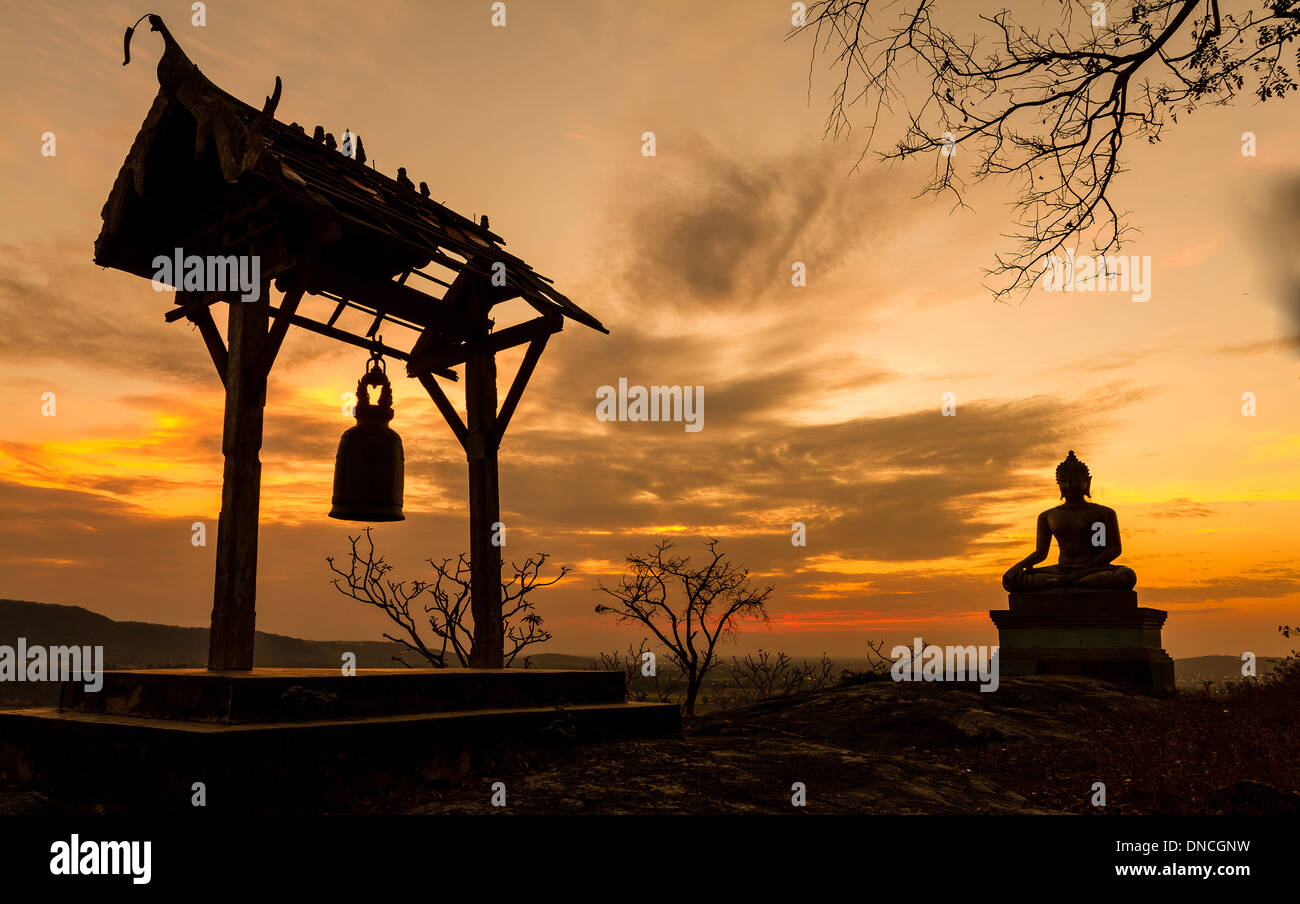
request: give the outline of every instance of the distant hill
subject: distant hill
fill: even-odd
[[[25,637],[29,644],[49,645],[70,644],[104,646],[105,668],[202,668],[207,662],[208,630],[133,621],[117,621],[81,607],[0,599],[0,644],[14,645],[18,637]],[[266,667],[339,668],[343,652],[355,652],[358,668],[384,668],[396,665],[392,657],[401,647],[386,641],[315,641],[257,631],[255,646],[255,666]],[[1218,682],[1240,678],[1241,659],[1226,655],[1193,657],[1176,661],[1177,685],[1183,689],[1199,689],[1206,680]],[[0,706],[49,704],[57,700],[57,684],[0,684]],[[538,653],[528,658],[531,668],[591,668],[597,657],[556,653]],[[1261,657],[1258,664],[1259,675],[1265,674],[1282,661],[1277,657]],[[836,659],[836,668],[865,669],[867,660]]]
[[[181,627],[134,621],[117,621],[81,607],[4,599],[0,601],[0,644],[14,645],[18,637],[25,637],[29,645],[103,645],[106,668],[200,668],[207,665],[209,629]],[[314,641],[258,631],[255,642],[255,666],[263,667],[340,668],[344,651],[356,653],[358,668],[390,668],[397,665],[391,657],[402,648],[388,641]],[[49,704],[57,701],[57,684],[4,683],[0,685],[0,706]],[[531,657],[532,668],[588,668],[596,657],[571,656],[563,654],[538,654]]]
[[[1221,655],[1213,655],[1178,659],[1175,664],[1176,682],[1179,688],[1199,688],[1204,681],[1228,681],[1242,679],[1242,661],[1239,656]],[[1259,657],[1257,663],[1257,674],[1261,676],[1270,672],[1283,661],[1283,657]]]

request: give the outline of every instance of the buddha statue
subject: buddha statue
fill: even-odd
[[[1122,551],[1116,513],[1113,509],[1087,500],[1090,495],[1091,475],[1086,465],[1071,451],[1056,469],[1056,478],[1064,503],[1038,515],[1036,546],[1034,552],[1010,568],[1003,577],[1003,586],[1009,593],[1055,589],[1132,590],[1136,582],[1136,572],[1125,566],[1112,564]],[[1038,568],[1033,567],[1047,558],[1052,538],[1056,539],[1059,550],[1058,564]]]

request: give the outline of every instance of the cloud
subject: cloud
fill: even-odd
[[[1202,518],[1217,515],[1219,511],[1218,507],[1196,503],[1189,499],[1183,498],[1169,500],[1169,507],[1156,511],[1148,511],[1144,517],[1151,518],[1185,518],[1189,517]]]
[[[704,432],[688,435],[672,424],[614,423],[596,435],[576,435],[571,431],[534,429],[515,437],[501,461],[502,502],[516,518],[547,523],[541,537],[580,536],[584,555],[601,556],[588,532],[603,531],[627,537],[674,525],[697,535],[711,530],[746,536],[776,535],[785,541],[764,554],[764,568],[797,567],[803,553],[789,548],[790,520],[803,520],[816,538],[816,553],[899,562],[968,555],[1003,526],[982,514],[992,501],[1011,495],[1052,497],[1052,469],[1067,447],[1081,446],[1079,420],[1113,413],[1122,391],[1077,403],[1046,395],[1015,403],[993,401],[968,403],[957,418],[946,418],[933,411],[856,418],[839,423],[803,425],[767,422],[713,429],[706,413]],[[591,463],[582,469],[567,466],[575,459]]]
[[[1270,196],[1270,204],[1263,216],[1255,220],[1258,235],[1262,270],[1271,277],[1271,286],[1286,318],[1289,335],[1279,342],[1300,353],[1300,174],[1292,173],[1278,180]]]
[[[1285,350],[1300,350],[1300,330],[1294,335],[1280,338],[1220,346],[1210,350],[1220,354],[1236,357],[1246,357],[1259,354],[1269,354]]]
[[[188,323],[164,324],[162,315],[172,304],[172,296],[154,292],[144,280],[119,274],[108,277],[90,262],[91,249],[67,243],[0,247],[0,317],[7,326],[0,334],[0,357],[13,364],[43,364],[59,360],[92,369],[194,383],[215,381],[215,371],[200,338],[181,336],[192,329]]]
[[[1268,572],[1207,580],[1193,584],[1150,588],[1144,590],[1145,597],[1150,601],[1163,604],[1191,604],[1203,602],[1220,602],[1233,599],[1280,598],[1300,593],[1300,571],[1292,569],[1272,569]]]
[[[838,265],[850,252],[886,239],[893,225],[896,190],[882,174],[847,177],[852,166],[843,147],[829,144],[781,157],[745,159],[697,137],[680,143],[682,150],[656,158],[655,172],[620,193],[628,207],[616,211],[616,233],[626,251],[623,280],[632,296],[680,306],[747,307],[779,288],[791,288],[792,263],[799,260],[821,277]]]
[[[0,357],[12,365],[43,365],[62,361],[88,370],[193,384],[201,388],[219,387],[215,369],[196,327],[185,320],[166,324],[162,315],[174,305],[174,294],[154,292],[147,280],[94,266],[89,246],[60,242],[0,246],[0,316],[7,326],[0,334]],[[296,337],[288,339],[278,358],[275,373],[281,376],[288,367],[346,353],[343,345],[327,345],[325,340],[303,344]],[[225,315],[218,304],[213,315],[223,332]]]

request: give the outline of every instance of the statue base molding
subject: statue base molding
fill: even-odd
[[[1064,589],[1009,594],[1009,610],[990,610],[990,616],[999,632],[999,669],[1001,675],[1063,674],[1085,675],[1129,685],[1153,693],[1171,693],[1174,689],[1174,661],[1161,647],[1161,630],[1169,613],[1158,609],[1139,607],[1135,591]]]

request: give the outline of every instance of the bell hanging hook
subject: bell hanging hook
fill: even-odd
[[[378,370],[386,375],[386,363],[383,356],[383,352],[382,335],[377,335],[371,345],[367,370]]]

